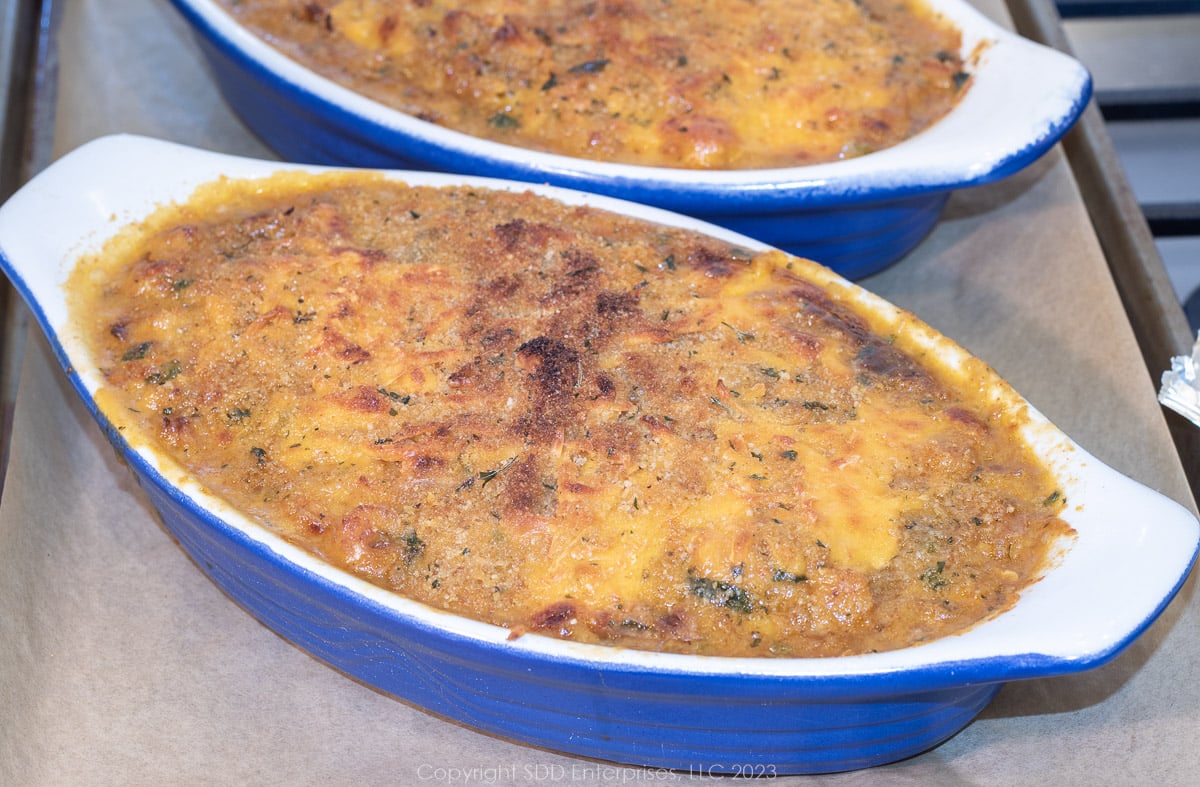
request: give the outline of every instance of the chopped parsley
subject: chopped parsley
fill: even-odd
[[[145,381],[150,384],[158,385],[162,385],[178,376],[182,370],[182,364],[177,360],[173,360],[168,363],[164,369],[149,374],[145,377]]]
[[[127,350],[121,357],[121,361],[125,362],[144,359],[149,349],[153,346],[153,342],[147,341],[139,344]]]
[[[754,605],[751,595],[745,589],[731,583],[704,577],[689,577],[689,587],[692,594],[705,601],[739,612],[748,614],[753,611]]]

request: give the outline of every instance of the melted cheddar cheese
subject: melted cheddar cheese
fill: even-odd
[[[461,188],[414,188],[368,175],[289,175],[263,181],[214,183],[184,206],[166,208],[105,253],[81,262],[71,283],[72,311],[103,372],[101,407],[128,438],[169,454],[209,488],[277,533],[347,571],[421,602],[524,632],[651,649],[722,655],[818,656],[897,648],[956,632],[1007,608],[1044,566],[1053,543],[1068,532],[1056,483],[1016,435],[1022,419],[982,393],[973,373],[920,362],[894,327],[858,310],[815,264],[776,252],[754,253],[711,237],[524,194]]]
[[[599,160],[672,167],[734,169],[791,166],[858,156],[905,140],[938,120],[953,106],[967,80],[958,30],[916,0],[623,0],[619,2],[496,0],[462,3],[433,0],[221,0],[240,24],[314,71],[393,108],[452,129],[522,147]]]

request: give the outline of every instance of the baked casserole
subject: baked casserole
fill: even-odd
[[[1008,608],[1043,571],[1070,528],[1059,516],[1067,503],[1057,483],[1018,434],[1026,418],[979,383],[993,374],[974,358],[952,368],[926,357],[909,334],[882,331],[878,317],[857,307],[851,286],[809,261],[538,195],[468,186],[413,187],[369,173],[283,173],[264,180],[225,180],[205,186],[185,204],[163,208],[79,264],[69,285],[73,313],[103,376],[96,402],[127,441],[149,443],[175,458],[208,488],[289,541],[369,581],[431,606],[526,633],[651,650],[726,656],[834,656],[896,649],[966,630]]]
[[[469,134],[524,148],[601,161],[682,168],[749,169],[795,166],[855,157],[902,142],[937,121],[955,104],[970,78],[959,30],[919,0],[736,0],[645,0],[552,2],[408,0],[218,0],[238,23],[299,63],[364,96],[418,118]]]

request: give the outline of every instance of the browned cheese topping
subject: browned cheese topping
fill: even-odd
[[[338,567],[429,605],[525,632],[647,649],[722,655],[803,656],[846,654],[897,648],[962,630],[1008,607],[1046,564],[1049,545],[1069,532],[1056,482],[1015,434],[1023,418],[984,395],[983,364],[952,371],[918,360],[902,334],[880,333],[822,267],[778,252],[753,253],[710,237],[520,193],[408,187],[370,175],[214,183],[184,207],[163,209],[143,229],[77,269],[71,284],[73,306],[106,380],[100,406],[135,445],[150,445],[177,459],[209,488],[272,530]]]
[[[518,146],[596,160],[685,168],[740,169],[792,166],[854,157],[896,144],[932,125],[952,107],[969,80],[961,54],[961,33],[919,0],[533,0],[479,0],[467,3],[432,0],[220,0],[239,23],[297,61],[328,78],[390,107],[448,128]]]

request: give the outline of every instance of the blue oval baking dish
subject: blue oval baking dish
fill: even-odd
[[[223,178],[252,179],[287,170],[319,168],[230,157],[143,138],[116,135],[90,143],[56,162],[0,207],[0,264],[48,337],[65,374],[135,476],[165,524],[201,570],[248,612],[313,656],[359,680],[452,720],[522,743],[605,761],[690,772],[771,775],[841,771],[888,763],[935,747],[969,723],[1006,681],[1071,674],[1106,664],[1138,637],[1165,608],[1190,572],[1200,543],[1200,526],[1189,510],[1102,464],[1051,424],[992,372],[980,375],[979,384],[1006,406],[1027,411],[1023,434],[1054,474],[1070,504],[1062,515],[1076,534],[1058,547],[1053,563],[1012,608],[962,633],[894,651],[830,658],[728,658],[664,653],[582,644],[531,633],[512,639],[508,630],[430,608],[354,577],[297,548],[213,494],[161,451],[121,430],[121,412],[106,411],[96,397],[104,379],[72,326],[64,285],[77,260],[166,204],[185,201],[198,186]],[[707,233],[758,250],[763,244],[691,218],[600,196],[550,187],[424,172],[389,173],[413,185],[471,184],[475,187],[524,190]],[[814,274],[816,284],[835,289],[950,365],[984,364],[907,313],[830,272]]]
[[[971,86],[949,116],[900,145],[860,157],[825,164],[761,170],[686,170],[607,163],[538,152],[480,139],[398,112],[319,76],[248,32],[214,0],[171,0],[191,26],[225,98],[250,129],[282,157],[297,162],[360,167],[427,169],[549,184],[612,196],[691,215],[829,266],[847,278],[858,279],[885,268],[913,249],[936,223],[951,191],[1003,179],[1039,158],[1073,125],[1091,97],[1091,77],[1078,60],[1015,35],[985,18],[963,0],[931,0],[930,5],[962,30],[962,55],[971,68]]]

